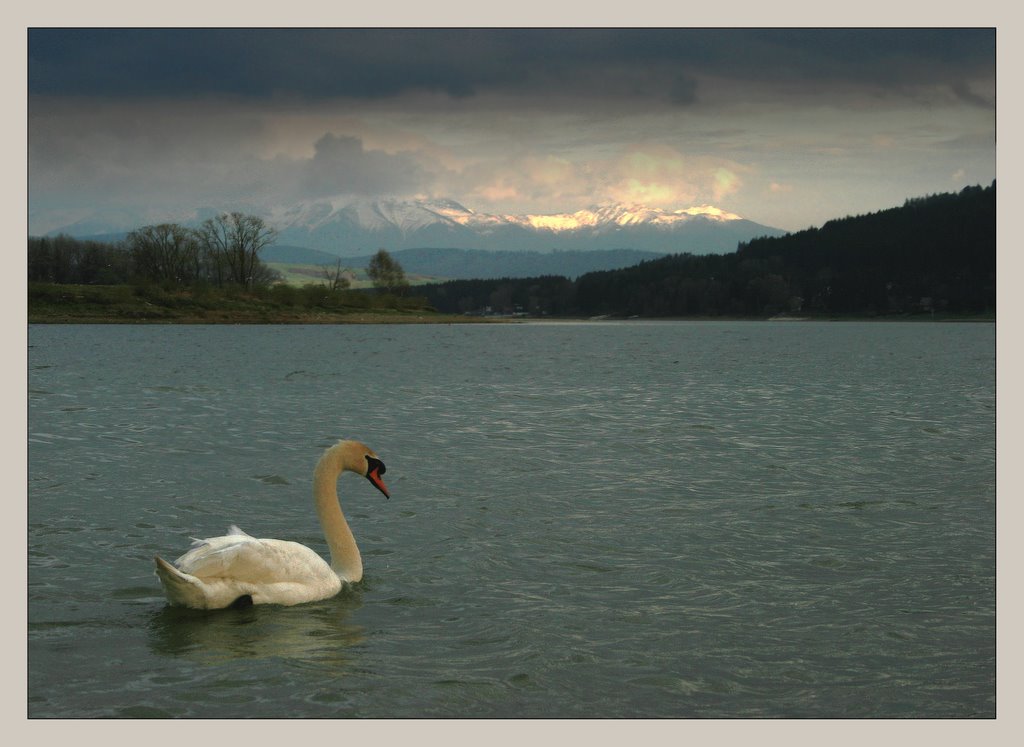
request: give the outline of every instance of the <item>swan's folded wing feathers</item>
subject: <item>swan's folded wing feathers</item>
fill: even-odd
[[[229,578],[256,583],[270,583],[300,578],[310,570],[309,565],[323,564],[322,560],[312,551],[296,543],[276,540],[263,540],[254,538],[242,532],[208,539],[176,560],[175,565],[184,572],[202,578]]]
[[[231,524],[228,529],[225,537],[233,537],[237,536],[256,539],[242,530],[237,525]],[[190,537],[191,543],[191,548],[195,548],[207,545],[214,541],[222,539],[222,537],[212,538],[200,538]]]
[[[233,535],[224,536],[195,540],[190,550],[174,561],[174,565],[184,572],[198,576],[221,575],[218,571],[224,567],[231,564],[231,558],[236,553],[238,548],[256,540],[247,536]]]

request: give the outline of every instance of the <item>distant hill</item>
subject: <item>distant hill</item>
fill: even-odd
[[[335,265],[338,259],[337,255],[323,251],[306,247],[281,244],[271,244],[261,252],[260,257],[264,262],[273,263],[283,263],[303,265]],[[343,264],[350,264],[347,260],[343,260]],[[365,266],[365,263],[357,266]]]
[[[588,272],[626,267],[665,255],[662,253],[627,249],[609,250],[540,252],[534,251],[490,251],[448,248],[415,248],[389,252],[407,274],[447,279],[486,279],[508,277],[527,277],[541,275],[558,275],[575,278]],[[340,258],[325,252],[300,247],[273,245],[265,249],[261,256],[266,262],[333,266]],[[342,266],[360,270],[367,266],[372,255],[341,257]]]
[[[782,237],[751,240],[729,254],[672,254],[625,268],[591,272],[576,279],[544,277],[496,280],[459,280],[416,288],[436,309],[449,312],[559,314],[660,317],[766,317],[775,315],[854,316],[937,314],[994,316],[996,297],[996,183],[988,187],[968,187],[958,193],[910,199],[902,206],[867,215],[833,220],[820,227]]]
[[[910,199],[901,207],[829,221],[825,225],[777,238],[760,238],[741,245],[735,254],[703,257],[671,256],[622,270],[581,276],[576,286],[578,308],[588,314],[693,315],[747,315],[805,312],[832,314],[899,314],[920,312],[995,313],[996,292],[996,186],[967,188],[960,192]]]

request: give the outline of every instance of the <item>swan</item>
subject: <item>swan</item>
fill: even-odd
[[[347,583],[358,583],[364,574],[357,544],[338,502],[337,481],[343,472],[350,471],[364,476],[389,499],[389,492],[381,477],[386,471],[385,465],[373,451],[359,441],[343,440],[325,450],[314,470],[313,493],[316,510],[330,550],[330,564],[308,547],[292,541],[254,538],[232,524],[225,536],[194,540],[191,549],[171,563],[155,555],[156,571],[170,604],[199,609],[216,609],[253,604],[293,605],[333,597]]]

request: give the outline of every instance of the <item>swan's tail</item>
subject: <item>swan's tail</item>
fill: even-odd
[[[155,556],[156,572],[162,583],[166,597],[171,604],[197,608],[206,608],[206,595],[202,587],[202,583],[196,577],[183,573],[169,563],[158,556]]]

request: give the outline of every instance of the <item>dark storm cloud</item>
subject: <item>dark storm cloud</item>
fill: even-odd
[[[995,29],[595,29],[33,29],[29,31],[29,90],[30,94],[122,96],[187,96],[228,94],[251,98],[280,94],[312,98],[345,97],[373,99],[417,91],[440,92],[459,99],[490,91],[584,96],[657,95],[681,105],[698,101],[700,75],[743,82],[849,84],[896,90],[915,85],[958,85],[961,98],[977,97],[959,82],[969,77],[995,78]]]
[[[247,29],[92,29],[61,30],[37,29],[29,31],[29,93],[119,96],[228,94],[263,96],[279,93],[316,97],[348,96],[362,99],[389,96],[412,90],[440,91],[456,97],[472,94],[475,85],[503,79],[508,74],[498,70],[482,70],[467,63],[489,56],[486,41],[473,34],[445,30]]]

